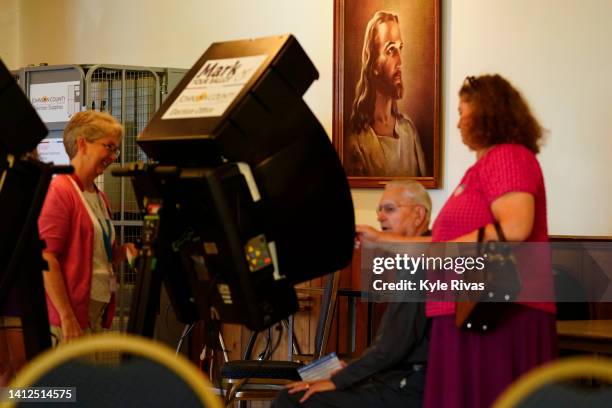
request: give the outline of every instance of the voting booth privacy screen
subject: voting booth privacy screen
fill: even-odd
[[[34,149],[37,145],[48,133],[46,128],[4,64],[0,60],[0,211],[4,216],[0,230],[0,295],[0,299],[4,300],[9,283],[13,283],[14,277],[9,277],[9,265],[16,262],[14,258],[16,248],[31,206],[31,201],[37,185],[39,176],[38,172],[29,170],[34,166],[28,163],[21,163],[17,158]]]
[[[180,320],[188,322],[217,313],[221,320],[244,324],[253,329],[262,329],[296,311],[297,303],[293,285],[333,272],[348,265],[353,254],[354,214],[349,186],[341,164],[327,134],[301,97],[319,74],[294,36],[286,35],[258,39],[215,43],[205,52],[165,101],[138,138],[138,144],[156,163],[133,175],[134,186],[144,213],[159,204],[159,229],[155,232],[157,268],[162,270],[167,289]]]
[[[0,60],[0,154],[10,154],[17,157],[33,150],[42,139],[46,136],[48,132],[46,127],[14,79],[12,75],[5,65]]]
[[[49,325],[46,308],[42,271],[47,268],[42,258],[43,243],[39,239],[37,221],[54,168],[36,161],[23,158],[25,153],[32,151],[47,134],[46,127],[1,60],[0,63],[0,213],[4,216],[0,228],[0,315],[4,313],[8,300],[11,296],[12,308],[19,308],[23,333],[25,350],[27,358],[31,358],[50,346]]]

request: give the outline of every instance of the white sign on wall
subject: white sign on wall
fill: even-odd
[[[30,100],[32,104],[41,118],[45,123],[60,122],[65,122],[69,121],[73,114],[80,110],[80,81],[69,81],[65,82],[61,82],[38,84],[30,84]]]
[[[174,119],[216,117],[221,116],[266,59],[267,54],[247,57],[210,60],[205,63],[162,116],[162,120]]]

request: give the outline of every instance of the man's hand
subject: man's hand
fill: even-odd
[[[368,241],[375,242],[379,241],[380,235],[384,233],[368,225],[364,225],[360,224],[356,226],[356,230],[359,240],[364,241]]]
[[[431,236],[407,236],[394,233],[390,231],[380,231],[368,225],[356,225],[356,231],[358,235],[358,239],[362,241],[377,242],[431,242]]]
[[[293,394],[298,392],[305,391],[304,395],[302,397],[299,402],[303,403],[307,400],[314,394],[319,392],[332,391],[336,389],[335,384],[331,380],[325,379],[327,380],[320,380],[312,382],[307,382],[303,381],[291,383],[286,386],[289,390],[288,393]]]

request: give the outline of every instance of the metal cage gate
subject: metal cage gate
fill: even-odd
[[[104,65],[96,65],[88,69],[85,78],[85,101],[87,109],[107,111],[124,125],[125,132],[117,162],[112,164],[96,181],[97,185],[107,194],[119,243],[133,242],[140,238],[142,221],[137,201],[129,179],[112,177],[111,173],[113,169],[128,163],[138,161],[148,161],[147,156],[136,144],[136,137],[144,128],[160,104],[160,78],[154,70],[131,67]],[[117,309],[113,322],[113,330],[122,331],[126,329],[133,290],[136,279],[135,273],[124,263],[118,272]]]

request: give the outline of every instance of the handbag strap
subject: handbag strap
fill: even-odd
[[[498,238],[499,241],[502,242],[507,242],[507,241],[504,234],[500,224],[498,223],[500,222],[495,221],[494,224]]]
[[[495,228],[498,237],[498,241],[501,242],[507,242],[507,241],[504,234],[500,224],[496,220],[493,224]],[[479,228],[478,233],[477,243],[483,243],[485,230],[486,226],[484,226]]]
[[[478,237],[477,241],[478,243],[482,243],[483,241],[485,229],[486,226],[482,226],[484,227],[480,227],[478,231]]]
[[[482,247],[485,229],[485,226],[479,228],[478,233],[477,245],[476,250],[477,250],[477,254],[482,254]]]

